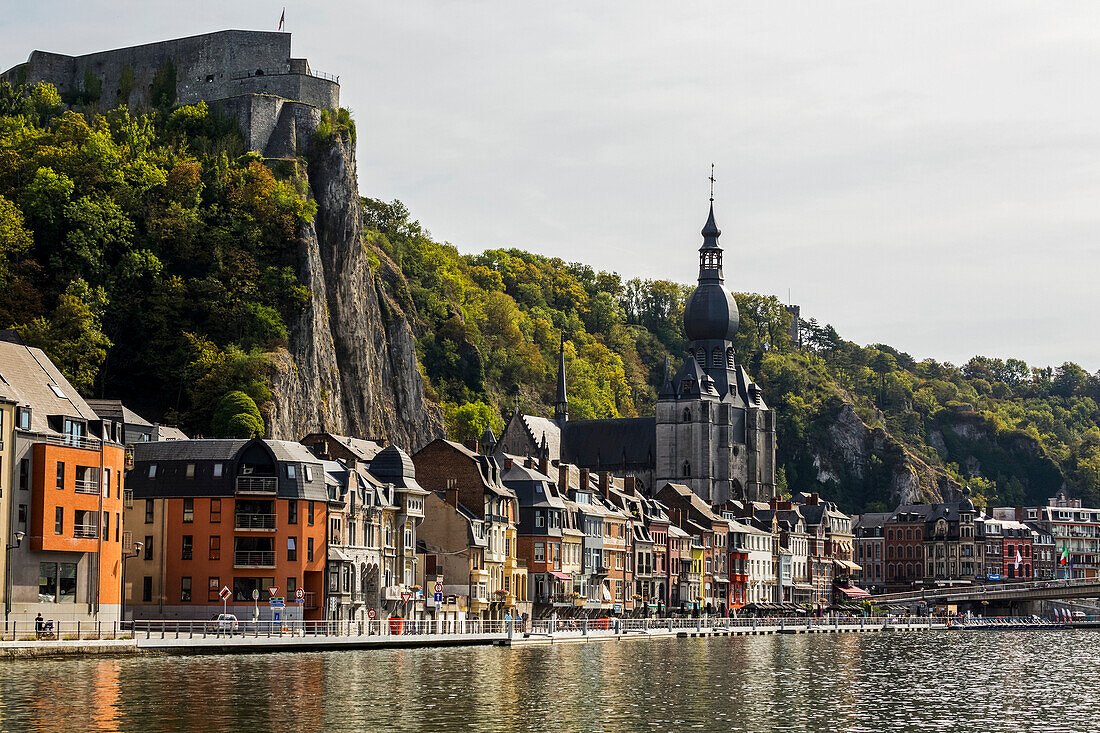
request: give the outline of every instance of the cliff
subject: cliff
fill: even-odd
[[[287,348],[276,353],[271,383],[274,402],[268,429],[270,437],[296,439],[309,432],[320,430],[391,441],[412,452],[443,433],[440,407],[427,401],[417,361],[415,338],[409,321],[386,282],[404,282],[399,273],[380,271],[392,267],[387,261],[372,267],[364,237],[353,144],[346,132],[334,136],[332,144],[314,145],[308,159],[309,194],[318,204],[314,222],[303,226],[298,246],[299,275],[312,294],[309,302],[291,326]]]

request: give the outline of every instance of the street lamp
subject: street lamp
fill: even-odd
[[[134,542],[132,546],[134,551],[132,553],[124,554],[122,558],[122,566],[121,591],[120,595],[121,599],[120,616],[120,629],[125,620],[125,568],[126,560],[140,555],[144,545],[144,542]]]
[[[25,531],[18,531],[14,533],[14,544],[6,544],[6,551],[5,578],[5,623],[10,615],[11,603],[10,597],[11,593],[11,551],[21,545],[21,541],[25,536]]]

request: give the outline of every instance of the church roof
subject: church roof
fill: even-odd
[[[552,419],[529,415],[521,415],[522,423],[536,446],[540,446],[545,435],[550,460],[560,459],[561,430],[558,424]]]
[[[569,421],[565,423],[561,436],[561,459],[581,467],[610,470],[616,468],[631,466],[653,466],[656,458],[656,417],[651,417]]]

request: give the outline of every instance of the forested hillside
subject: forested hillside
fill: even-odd
[[[149,418],[180,423],[187,431],[209,435],[261,435],[272,409],[272,356],[286,345],[289,330],[312,296],[300,271],[298,244],[316,213],[301,161],[268,162],[245,152],[235,125],[221,121],[202,105],[137,112],[64,105],[51,86],[25,89],[0,86],[0,327],[13,327],[27,343],[43,347],[84,395],[121,397]],[[788,314],[775,297],[739,293],[738,357],[762,385],[766,401],[777,410],[782,488],[821,491],[851,511],[887,507],[900,496],[944,496],[963,482],[975,489],[979,502],[1041,501],[1063,486],[1093,504],[1100,503],[1100,380],[1072,363],[1053,369],[978,357],[961,366],[916,359],[887,345],[857,346],[814,320],[804,323],[802,347],[788,343]],[[636,280],[512,248],[465,255],[434,238],[399,203],[363,199],[366,266],[412,324],[427,395],[442,405],[450,437],[469,438],[490,423],[497,431],[516,404],[526,412],[551,414],[558,345],[564,339],[572,418],[651,415],[667,355],[677,364],[685,347],[680,316],[690,284]],[[349,118],[326,120],[314,143],[354,132]],[[693,232],[686,232],[685,252],[698,246]]]

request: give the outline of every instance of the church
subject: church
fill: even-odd
[[[684,309],[684,328],[691,345],[684,361],[674,374],[668,361],[654,417],[583,420],[569,420],[564,355],[560,350],[554,419],[517,413],[511,416],[495,448],[514,455],[547,455],[548,459],[621,476],[634,476],[650,496],[668,482],[683,484],[712,505],[730,500],[769,501],[775,494],[775,413],[765,404],[762,392],[736,360],[732,341],[739,325],[739,313],[733,297],[724,285],[723,256],[712,201],[699,252],[699,280]]]

